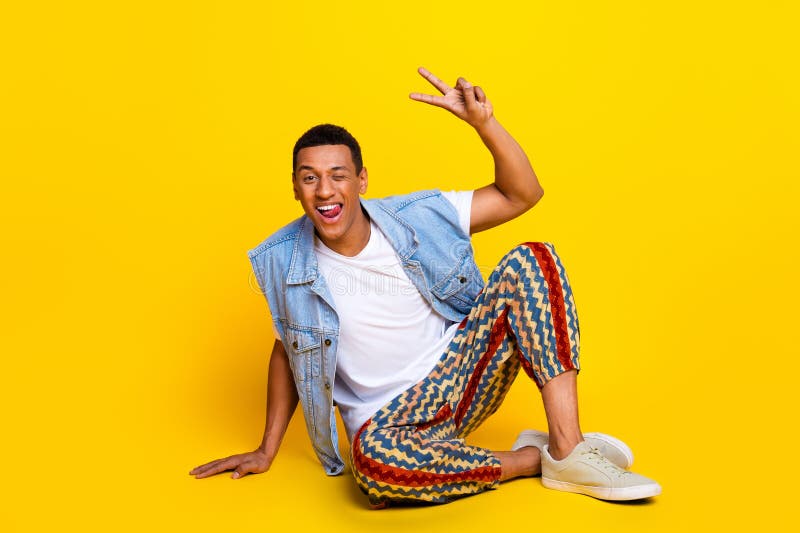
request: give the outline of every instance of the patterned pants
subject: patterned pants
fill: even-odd
[[[358,484],[375,507],[390,502],[442,502],[497,487],[501,473],[500,461],[490,450],[466,444],[463,439],[498,409],[521,367],[540,389],[550,380],[566,371],[579,369],[579,326],[572,292],[563,266],[551,243],[526,243],[513,248],[499,263],[438,364],[425,379],[392,400],[372,416],[355,435],[351,450],[352,470]]]

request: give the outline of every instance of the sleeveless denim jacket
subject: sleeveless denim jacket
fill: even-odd
[[[339,452],[332,392],[336,369],[339,322],[334,303],[324,278],[319,272],[314,247],[314,225],[304,216],[279,230],[248,253],[258,283],[267,300],[275,326],[283,341],[295,382],[309,435],[316,453],[328,476],[340,474],[345,467]],[[368,215],[386,236],[399,257],[404,271],[426,301],[441,315],[452,322],[460,322],[469,312],[484,283],[475,261],[469,236],[461,230],[456,209],[437,189],[381,199],[361,199],[361,205]]]

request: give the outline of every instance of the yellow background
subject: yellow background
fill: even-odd
[[[2,530],[173,530],[476,531],[501,530],[666,531],[741,527],[769,530],[796,526],[797,314],[798,146],[797,13],[792,2],[464,2],[450,3],[303,2],[7,2],[0,11],[0,135],[2,287]],[[532,211],[508,225],[474,237],[479,265],[490,268],[510,246],[527,239],[554,242],[569,271],[582,325],[581,409],[584,430],[606,431],[629,441],[636,454],[635,469],[661,482],[663,495],[645,504],[614,504],[543,489],[538,479],[517,480],[489,493],[443,506],[371,512],[349,477],[327,478],[314,457],[298,415],[270,472],[234,481],[225,476],[199,481],[186,474],[196,464],[257,446],[263,427],[267,357],[273,341],[265,302],[254,286],[246,251],[301,211],[290,190],[291,148],[298,135],[319,121],[343,124],[362,142],[373,197],[425,188],[476,189],[492,178],[492,161],[473,131],[448,113],[408,99],[407,93],[432,89],[414,70],[422,64],[451,84],[460,74],[485,88],[499,119],[527,150],[547,194]],[[508,448],[521,428],[545,426],[535,387],[521,378],[504,406],[471,440],[490,447]]]

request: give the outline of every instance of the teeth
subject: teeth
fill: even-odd
[[[332,209],[338,205],[339,204],[333,204],[335,205],[321,206],[317,208],[317,209],[321,211],[328,211]]]

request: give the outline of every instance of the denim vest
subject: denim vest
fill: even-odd
[[[295,382],[309,435],[316,453],[328,476],[340,474],[345,467],[339,452],[332,390],[336,368],[336,353],[339,336],[339,322],[334,303],[325,280],[319,272],[314,247],[314,225],[304,216],[279,230],[248,253],[258,283],[267,300],[275,326],[283,341]],[[396,252],[407,275],[426,301],[441,315],[450,321],[459,322],[468,314],[484,283],[474,258],[469,236],[461,229],[456,209],[437,189],[381,199],[361,199],[362,208],[386,236]]]

